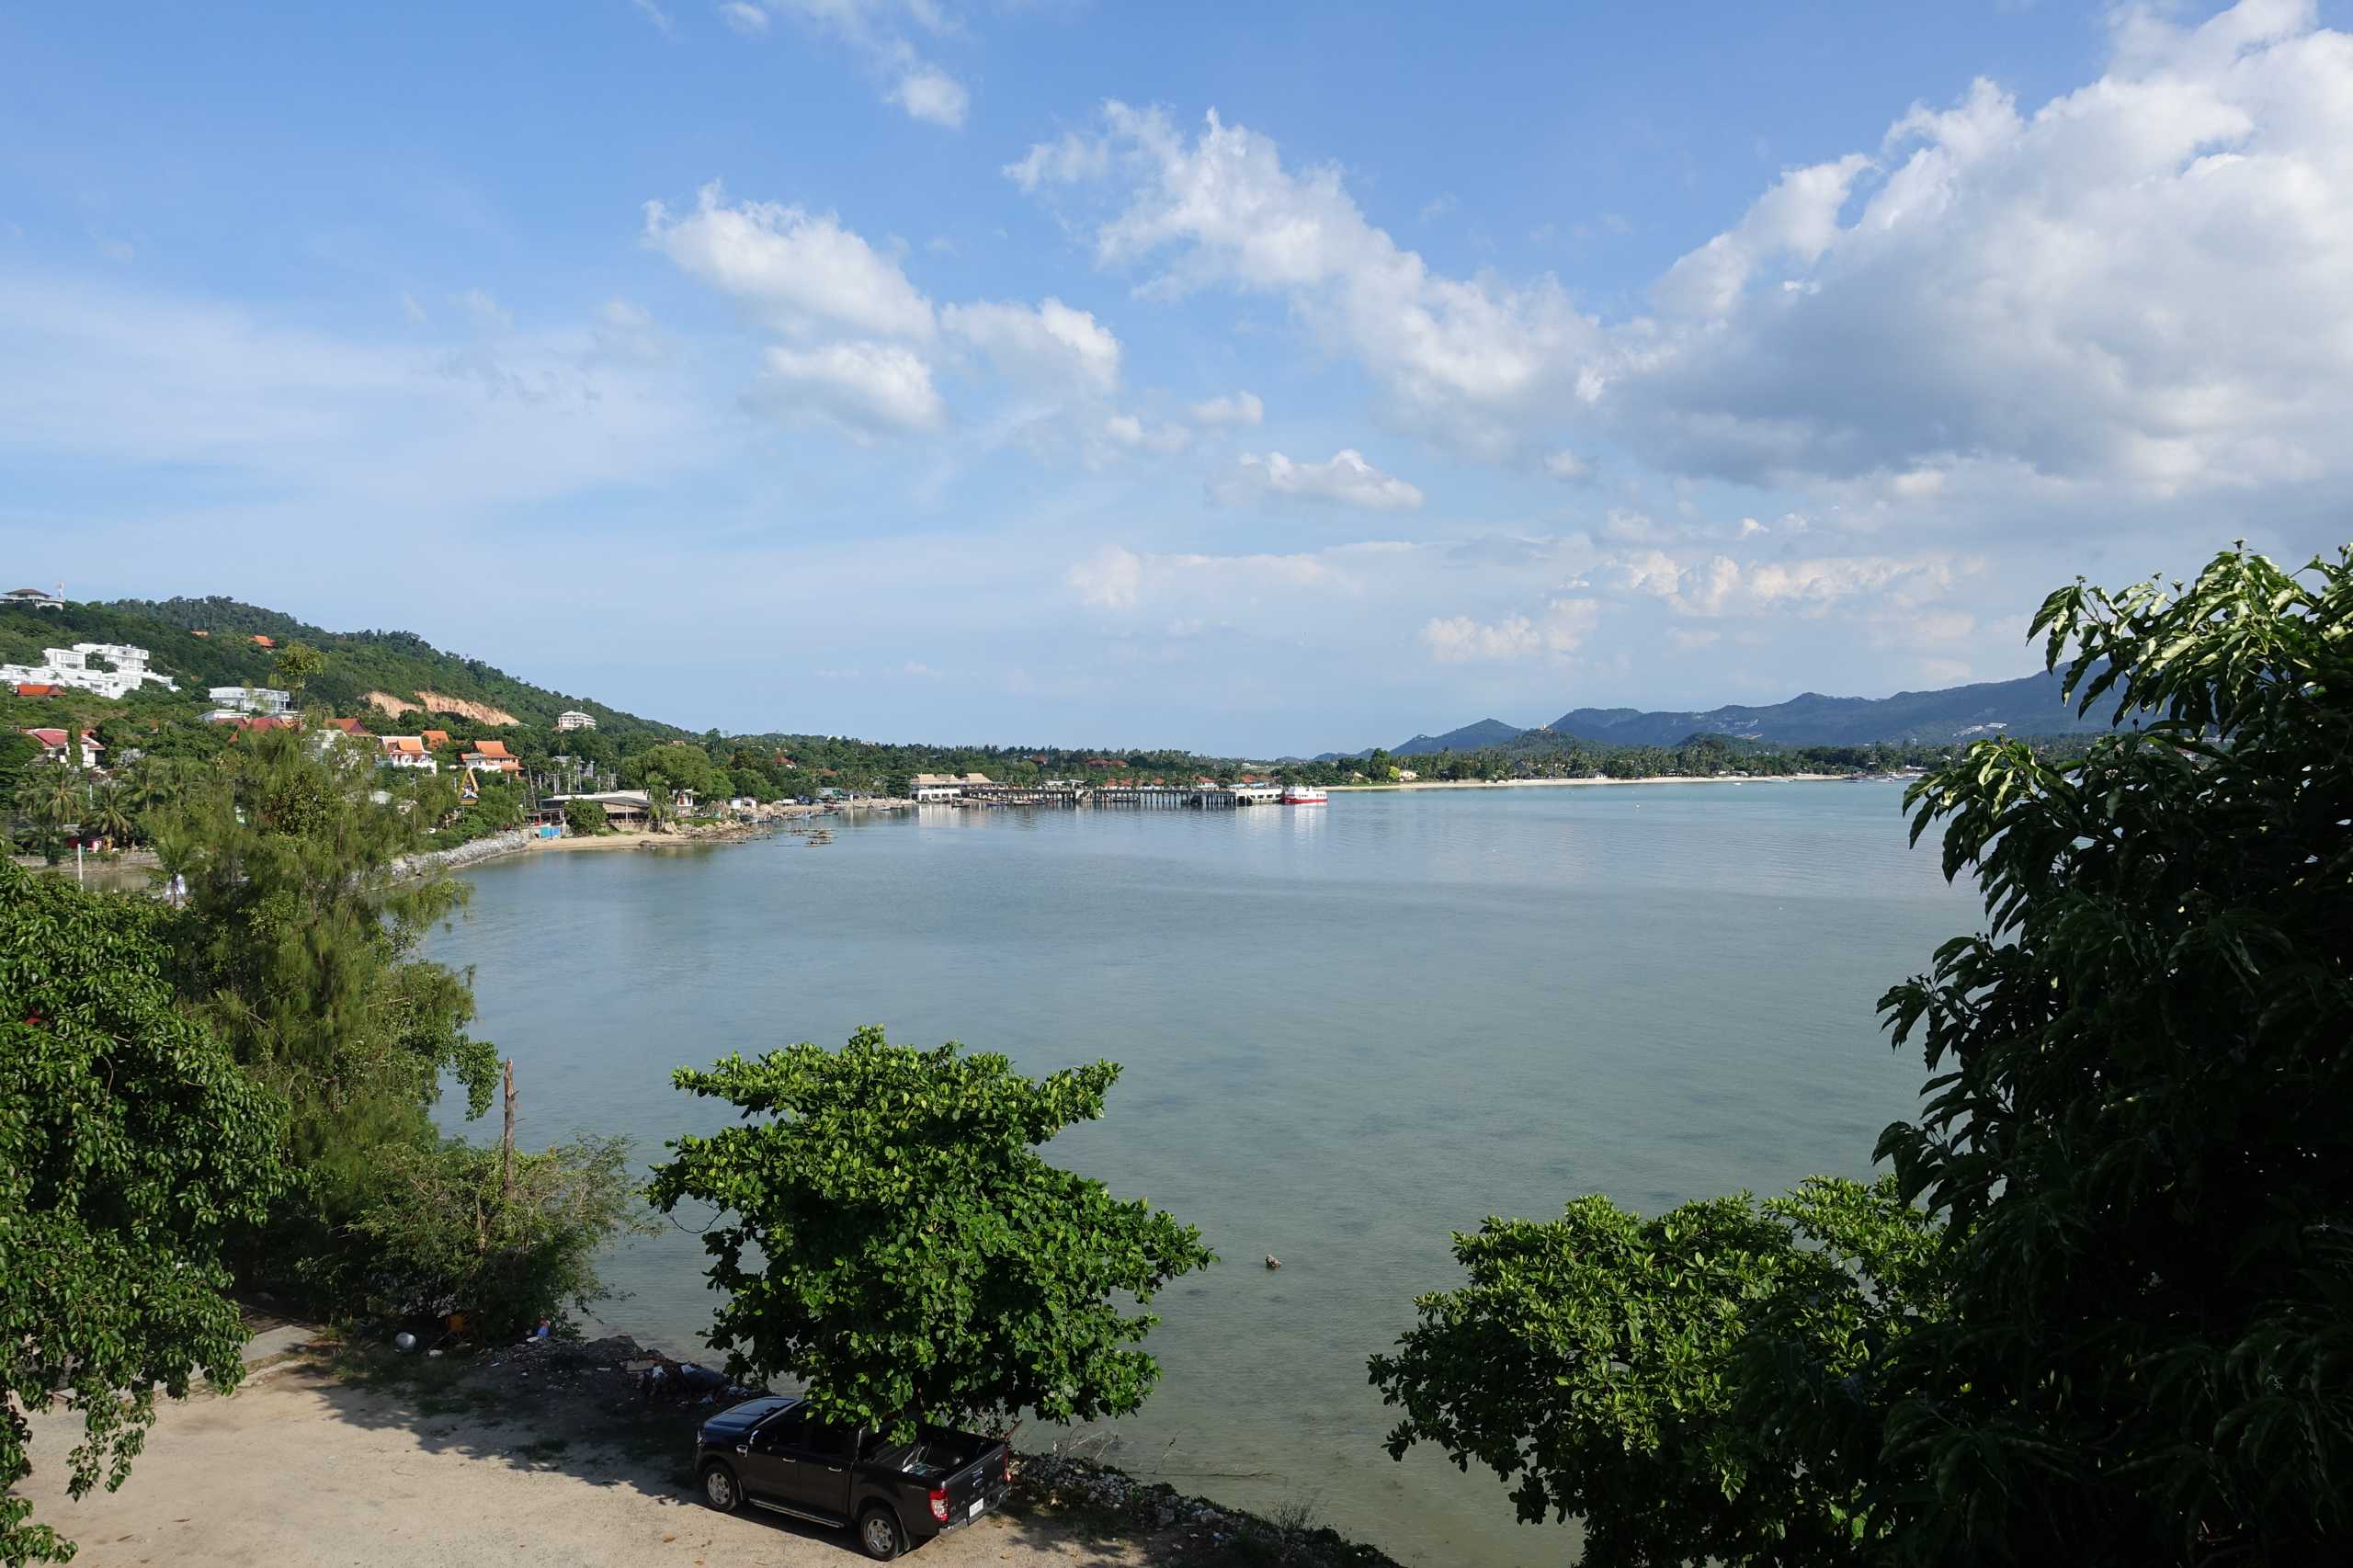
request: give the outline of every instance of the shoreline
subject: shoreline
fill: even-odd
[[[1420,780],[1327,786],[1328,790],[1358,792],[1608,786],[1779,784],[1824,782],[1874,781],[1871,778],[1847,774],[1808,773],[1773,776],[1649,776],[1629,778],[1521,778],[1493,780]]]

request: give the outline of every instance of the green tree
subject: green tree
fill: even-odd
[[[138,822],[130,790],[119,779],[107,778],[89,786],[82,825],[87,835],[106,837],[118,847],[133,843],[139,835]]]
[[[320,745],[304,731],[248,732],[208,779],[163,821],[156,836],[186,871],[190,897],[175,931],[178,987],[216,1027],[250,1074],[290,1104],[289,1155],[302,1177],[299,1201],[281,1206],[267,1256],[254,1263],[273,1283],[304,1283],[329,1298],[347,1289],[367,1261],[347,1227],[382,1189],[381,1149],[431,1139],[427,1111],[446,1071],[467,1091],[472,1114],[486,1108],[497,1064],[493,1048],[466,1033],[475,1007],[466,977],[413,956],[425,933],[460,904],[464,886],[447,877],[402,877],[395,862],[426,846],[426,825],[449,809],[453,790],[439,778],[393,778],[352,745]]]
[[[526,1332],[542,1317],[554,1319],[606,1297],[595,1263],[603,1246],[620,1234],[647,1232],[640,1190],[628,1173],[628,1139],[590,1138],[537,1153],[512,1153],[451,1139],[437,1145],[395,1145],[385,1150],[384,1193],[353,1224],[371,1252],[363,1304],[369,1312],[395,1320],[464,1312],[483,1337],[494,1340]]]
[[[1191,1226],[1046,1162],[1036,1149],[1069,1123],[1098,1118],[1119,1068],[1102,1061],[1030,1080],[1001,1055],[896,1046],[869,1026],[835,1052],[808,1043],[675,1075],[680,1088],[737,1105],[748,1119],[709,1137],[680,1138],[650,1188],[656,1208],[708,1203],[724,1215],[706,1234],[712,1287],[727,1293],[709,1342],[751,1380],[793,1375],[828,1418],[906,1431],[917,1420],[1004,1419],[1025,1408],[1055,1421],[1132,1413],[1157,1381],[1158,1363],[1138,1346],[1157,1318],[1142,1310],[1170,1279],[1216,1261]]]
[[[1419,1322],[1391,1354],[1371,1358],[1371,1380],[1404,1415],[1387,1440],[1393,1457],[1424,1441],[1511,1482],[1519,1519],[1584,1517],[1587,1563],[1802,1562],[1837,1561],[1853,1551],[1853,1521],[1865,1501],[1851,1476],[1821,1472],[1740,1408],[1739,1357],[1760,1336],[1779,1334],[1802,1345],[1825,1380],[1853,1379],[1868,1371],[1874,1349],[1915,1319],[1941,1314],[1944,1289],[1937,1226],[1899,1197],[1893,1176],[1870,1185],[1814,1176],[1788,1196],[1758,1205],[1745,1194],[1693,1202],[1646,1221],[1596,1195],[1574,1200],[1554,1222],[1490,1218],[1477,1233],[1455,1235],[1454,1251],[1471,1283],[1418,1301]]]
[[[291,699],[299,705],[304,686],[325,668],[327,661],[324,654],[306,642],[296,641],[287,643],[277,651],[272,661],[272,674],[277,682],[288,690]]]
[[[568,830],[575,835],[593,835],[608,831],[608,814],[603,803],[595,801],[574,799],[564,802],[564,815]]]
[[[1931,1074],[1921,1120],[1889,1127],[1876,1151],[1893,1169],[1864,1206],[1843,1201],[1848,1241],[1783,1210],[1797,1239],[1853,1276],[1847,1286],[1741,1221],[1740,1199],[1676,1211],[1644,1230],[1601,1204],[1537,1242],[1497,1222],[1462,1247],[1472,1286],[1423,1301],[1421,1325],[1372,1374],[1406,1413],[1392,1449],[1425,1440],[1520,1479],[1519,1504],[1584,1514],[1592,1560],[1628,1562],[2301,1562],[2342,1559],[2353,1514],[2353,551],[2291,574],[2241,549],[2222,553],[2193,583],[2060,590],[2034,620],[2081,713],[2108,695],[2143,728],[2111,731],[2063,762],[2016,741],[1981,743],[1908,792],[1915,837],[1942,821],[1945,872],[1978,876],[1988,927],[1939,947],[1929,973],[1890,990],[1880,1005],[1898,1045],[1920,1045]],[[1692,1221],[1712,1227],[1696,1253],[1682,1250]]]
[[[278,1106],[238,1070],[222,1041],[174,1001],[156,905],[143,899],[92,893],[1,861],[0,865],[0,1563],[68,1560],[74,1551],[12,1490],[30,1471],[26,1415],[61,1400],[84,1417],[85,1439],[70,1458],[72,1495],[120,1485],[154,1416],[156,1391],[182,1399],[199,1373],[223,1389],[238,1381],[244,1336],[221,1253],[230,1228],[257,1222],[280,1186]]]
[[[1390,753],[1384,748],[1375,748],[1364,761],[1362,770],[1367,779],[1377,782],[1388,781],[1393,778],[1396,772],[1396,766]]]
[[[79,824],[85,805],[85,789],[82,770],[69,763],[53,763],[29,767],[21,777],[12,801],[16,810],[32,829],[35,849],[52,866],[62,858],[66,829]]]

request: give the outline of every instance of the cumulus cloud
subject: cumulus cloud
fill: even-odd
[[[1565,483],[1583,483],[1594,477],[1591,463],[1572,451],[1563,449],[1548,453],[1542,460],[1543,471],[1551,477]]]
[[[887,85],[883,97],[915,119],[952,130],[962,127],[969,108],[970,92],[959,80],[919,51],[915,40],[921,35],[938,40],[958,30],[951,11],[938,0],[768,0],[773,7],[844,43],[873,78]]]
[[[1414,510],[1421,506],[1424,495],[1416,486],[1375,469],[1356,449],[1343,449],[1324,462],[1297,461],[1279,452],[1241,457],[1234,471],[1212,485],[1212,496],[1223,505],[1236,506],[1273,496],[1382,511]]]
[[[1221,395],[1192,404],[1188,412],[1195,423],[1206,426],[1256,426],[1263,421],[1264,404],[1257,395],[1245,390],[1230,394]]]
[[[1779,486],[1899,475],[1918,492],[2004,475],[2161,496],[2341,477],[2353,463],[2353,38],[2321,28],[2311,0],[2248,0],[2194,27],[2145,5],[2114,13],[2109,63],[2097,80],[2033,108],[1985,80],[1952,104],[1910,109],[1875,144],[1779,174],[1736,222],[1671,265],[1648,291],[1654,313],[1608,322],[1580,311],[1552,277],[1447,276],[1367,218],[1335,167],[1286,165],[1272,139],[1210,113],[1189,135],[1161,112],[1108,104],[1096,125],[1037,145],[1006,170],[1017,185],[1064,205],[1108,198],[1082,218],[1101,267],[1139,271],[1145,294],[1168,299],[1212,287],[1279,296],[1310,330],[1367,368],[1396,418],[1498,461],[1539,458],[1570,430],[1601,431],[1668,472]]]
[[[1027,191],[1046,191],[1116,179],[1125,188],[1126,204],[1094,226],[1096,256],[1106,267],[1165,262],[1144,290],[1167,299],[1217,284],[1284,295],[1319,334],[1368,363],[1403,409],[1492,449],[1516,447],[1518,438],[1490,417],[1496,409],[1524,408],[1560,391],[1560,372],[1596,337],[1597,327],[1572,309],[1563,291],[1549,278],[1523,287],[1444,278],[1365,218],[1334,168],[1286,169],[1271,139],[1209,114],[1199,135],[1188,140],[1163,113],[1107,104],[1100,128],[1035,146],[1005,172]]]
[[[1115,446],[1167,454],[1182,450],[1191,440],[1191,432],[1180,425],[1169,424],[1151,426],[1137,415],[1116,413],[1104,421],[1103,435]]]
[[[764,388],[779,406],[819,413],[857,435],[932,429],[941,423],[945,409],[924,358],[902,345],[847,340],[804,350],[778,346],[767,349]]]
[[[1088,312],[1074,309],[1050,296],[1038,306],[997,301],[948,306],[940,318],[947,330],[972,344],[1009,374],[1032,382],[1074,383],[1108,393],[1118,385],[1121,351],[1118,338]]]
[[[830,324],[877,334],[922,339],[935,331],[930,301],[910,282],[896,261],[880,254],[831,214],[813,214],[797,206],[752,201],[729,204],[719,183],[701,187],[694,211],[676,216],[659,200],[645,204],[643,240],[690,274],[744,303],[783,332],[804,336]]]
[[[1700,617],[1785,611],[1817,615],[1847,601],[1868,597],[1890,609],[1911,610],[1946,592],[1969,567],[1942,555],[1906,559],[1878,555],[1742,562],[1722,553],[1685,561],[1659,549],[1623,553],[1615,562],[1616,585],[1629,594],[1661,599],[1679,614]]]
[[[1563,657],[1580,647],[1598,623],[1600,606],[1595,599],[1577,597],[1554,598],[1538,617],[1518,615],[1493,621],[1481,621],[1469,617],[1436,618],[1426,622],[1419,635],[1433,659],[1440,663],[1506,662],[1541,656]]]
[[[900,106],[911,118],[949,129],[960,129],[965,121],[970,101],[968,90],[954,78],[937,67],[926,65],[904,72],[888,96],[888,101]]]

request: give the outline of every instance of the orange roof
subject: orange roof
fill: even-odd
[[[507,759],[510,756],[502,741],[492,739],[476,741],[474,748],[475,754],[487,758]]]
[[[421,738],[414,736],[382,736],[382,744],[389,751],[412,755],[423,755],[426,748]]]
[[[365,734],[361,721],[356,718],[332,718],[325,721],[327,726],[347,734]]]
[[[46,749],[60,749],[66,744],[67,735],[63,728],[43,727],[26,730],[22,732],[38,742]]]
[[[253,634],[249,640],[255,644],[266,648],[274,647],[274,642],[272,638],[262,634]]]
[[[55,695],[58,689],[55,685],[43,683],[20,683],[16,687],[17,696],[27,698],[42,698]]]
[[[428,729],[421,732],[421,737],[428,746],[438,748],[449,744],[450,737],[447,732],[436,729]]]

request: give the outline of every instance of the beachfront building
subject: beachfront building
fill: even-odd
[[[84,768],[95,768],[98,767],[105,749],[90,732],[84,732],[74,738],[65,728],[41,727],[22,731],[41,747],[41,760],[61,763],[76,763]]]
[[[37,588],[26,587],[8,591],[0,597],[0,603],[6,607],[51,610],[61,610],[65,608],[61,584],[57,594],[51,594]]]
[[[0,685],[41,684],[88,691],[113,701],[150,682],[176,692],[176,683],[148,668],[149,650],[132,645],[85,642],[67,648],[46,648],[42,665],[0,665]]]
[[[421,735],[392,735],[380,738],[379,766],[433,773],[438,772],[438,761],[426,746]]]
[[[648,791],[641,790],[618,790],[606,791],[545,795],[540,798],[539,815],[550,821],[562,821],[564,804],[574,800],[590,801],[604,806],[608,822],[616,826],[634,828],[645,825],[649,812]]]
[[[934,801],[953,801],[961,798],[963,790],[969,786],[984,786],[992,782],[983,774],[970,772],[962,775],[935,774],[918,774],[914,777],[911,791],[912,798],[918,802]]]
[[[289,691],[273,688],[235,686],[209,687],[208,696],[217,710],[270,716],[283,714],[290,710],[291,699]]]
[[[590,714],[576,710],[567,710],[558,715],[553,727],[557,732],[565,732],[582,730],[594,731],[597,726],[597,720]]]
[[[513,775],[520,772],[520,761],[511,755],[502,740],[487,739],[476,742],[473,749],[462,754],[460,761],[470,773],[492,773]]]

